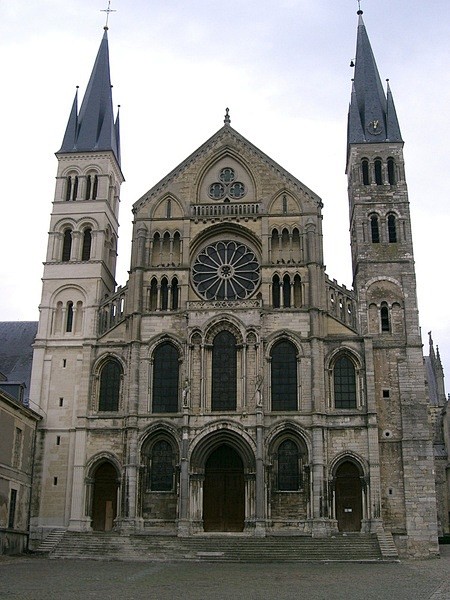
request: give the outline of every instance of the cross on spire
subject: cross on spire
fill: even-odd
[[[100,13],[101,12],[103,12],[107,13],[105,27],[105,29],[108,29],[109,14],[113,12],[116,12],[116,10],[110,8],[110,4],[111,4],[110,0],[108,0],[108,5],[107,9],[101,9]]]

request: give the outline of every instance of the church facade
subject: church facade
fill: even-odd
[[[279,533],[325,536],[341,532],[391,532],[401,554],[428,557],[439,553],[433,454],[418,315],[409,206],[400,129],[390,89],[383,90],[361,13],[359,17],[356,63],[348,121],[347,166],[354,289],[347,289],[325,274],[322,240],[322,199],[232,128],[227,110],[223,127],[134,204],[130,275],[126,286],[116,288],[115,271],[121,182],[119,119],[113,116],[106,29],[80,110],[75,97],[61,149],[57,152],[58,168],[44,273],[39,326],[34,348],[31,396],[44,415],[39,427],[31,526],[37,538],[55,527],[76,531],[165,532],[185,536],[208,532],[243,532],[256,537]]]

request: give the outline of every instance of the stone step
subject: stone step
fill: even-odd
[[[87,558],[111,560],[177,560],[253,562],[320,561],[379,561],[391,558],[388,554],[381,552],[377,536],[360,534],[350,535],[338,535],[327,538],[314,538],[306,536],[280,537],[271,536],[263,538],[233,536],[195,536],[187,538],[147,535],[121,535],[113,533],[82,533],[66,532],[62,540],[51,552],[51,558]]]
[[[55,529],[50,531],[50,532],[39,545],[35,550],[36,553],[48,553],[52,552],[61,541],[66,532],[66,529]]]

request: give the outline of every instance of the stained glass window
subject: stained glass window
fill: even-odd
[[[119,406],[120,382],[121,381],[122,369],[118,361],[111,359],[104,364],[101,370],[100,377],[99,407],[99,411],[109,411],[107,412],[117,411]]]
[[[356,381],[355,368],[351,360],[347,356],[343,356],[338,358],[334,366],[334,392],[335,408],[356,408]]]
[[[170,343],[166,342],[157,347],[154,354],[153,375],[153,412],[178,412],[179,365],[179,357],[177,349]]]
[[[227,331],[222,331],[216,335],[213,342],[212,359],[212,411],[227,411],[236,410],[237,396],[237,358],[236,341],[233,335]]]
[[[279,445],[278,452],[278,490],[283,491],[294,491],[298,490],[300,486],[299,465],[299,451],[297,445],[291,440],[286,440]]]
[[[259,284],[260,278],[260,269],[258,261],[254,252],[244,244],[238,242],[226,240],[210,244],[202,250],[196,259],[192,270],[194,283],[201,296],[208,300],[235,300],[247,298],[251,295]]]
[[[294,411],[298,409],[297,400],[297,367],[296,348],[291,342],[284,340],[275,344],[271,353],[271,387],[272,411]]]
[[[151,453],[150,480],[150,489],[153,491],[172,491],[174,486],[174,476],[173,453],[171,445],[165,440],[160,440],[154,444]]]

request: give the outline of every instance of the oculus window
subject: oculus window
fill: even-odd
[[[193,282],[199,294],[206,300],[238,300],[248,298],[256,289],[260,281],[260,267],[255,253],[248,246],[236,241],[227,240],[210,244],[201,250],[194,263],[192,270]]]

